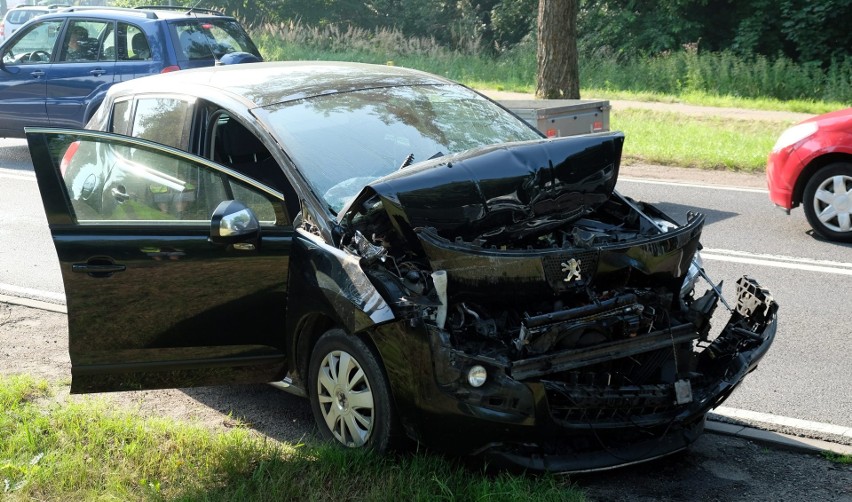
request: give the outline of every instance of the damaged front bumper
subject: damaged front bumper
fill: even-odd
[[[650,460],[684,449],[702,433],[706,412],[722,403],[758,363],[773,342],[777,326],[777,306],[768,291],[746,276],[737,281],[737,303],[728,323],[714,340],[705,340],[710,317],[720,296],[712,289],[693,305],[695,320],[674,324],[634,338],[514,360],[453,349],[444,331],[430,330],[432,359],[436,387],[420,407],[422,414],[421,439],[446,443],[446,434],[453,434],[452,450],[483,455],[493,462],[511,464],[538,470],[573,472],[605,469]],[[635,383],[622,378],[612,368],[638,360],[645,362],[673,355],[661,364],[664,379]],[[486,367],[489,377],[487,383],[478,389],[466,384],[466,373],[474,366]]]

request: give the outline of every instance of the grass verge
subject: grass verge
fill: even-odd
[[[823,457],[830,461],[840,464],[845,465],[852,465],[852,455],[845,455],[832,452],[823,452]]]
[[[611,129],[624,131],[626,138],[623,157],[627,160],[639,160],[656,164],[707,169],[725,169],[752,172],[763,171],[768,153],[781,133],[789,124],[784,123],[737,120],[715,117],[694,117],[671,113],[632,109],[625,109],[611,116]]]
[[[160,418],[141,418],[129,412],[111,409],[104,401],[89,400],[62,405],[51,402],[49,384],[24,376],[0,377],[0,500],[209,500],[214,501],[301,500],[583,500],[583,494],[572,487],[566,477],[499,473],[490,475],[474,472],[438,456],[419,454],[393,458],[321,445],[283,444],[269,441],[241,428],[218,434],[202,427]]]

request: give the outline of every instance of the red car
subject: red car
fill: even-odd
[[[809,223],[816,233],[828,239],[843,242],[852,242],[852,107],[808,119],[788,129],[780,136],[768,158],[767,175],[770,197],[773,202],[787,211],[802,204]]]

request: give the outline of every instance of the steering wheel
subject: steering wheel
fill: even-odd
[[[37,50],[29,54],[28,60],[32,62],[46,62],[50,60],[50,55],[47,51]]]

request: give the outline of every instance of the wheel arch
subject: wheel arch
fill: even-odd
[[[88,101],[83,117],[82,123],[79,127],[85,127],[94,115],[96,114],[103,103],[106,96],[106,91],[96,94],[92,99]]]
[[[292,346],[295,355],[294,362],[295,369],[302,380],[308,374],[308,370],[312,353],[320,337],[331,329],[340,329],[349,336],[357,337],[366,344],[376,357],[381,366],[386,378],[388,377],[381,351],[367,330],[355,333],[351,333],[339,322],[332,317],[322,312],[312,312],[304,316],[298,324]]]
[[[843,162],[852,163],[852,154],[843,152],[832,152],[817,157],[810,161],[806,167],[802,171],[798,177],[793,191],[792,198],[793,207],[800,205],[803,200],[805,187],[813,175],[820,169],[830,164],[838,162]]]

